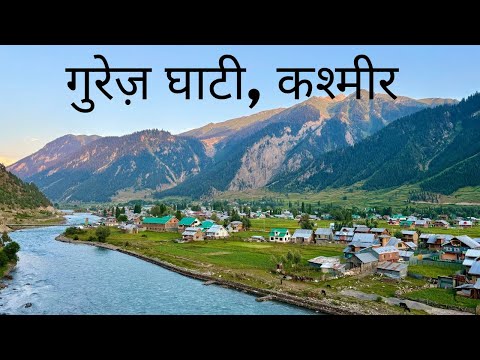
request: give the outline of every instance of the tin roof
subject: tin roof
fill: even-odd
[[[375,241],[375,237],[374,234],[364,233],[355,233],[353,236],[352,242],[367,242],[372,243]]]
[[[398,249],[392,246],[386,246],[384,247],[380,247],[372,248],[372,250],[379,254],[394,252],[398,252]]]
[[[329,228],[318,228],[317,230],[316,228],[315,235],[332,235],[332,230]]]
[[[478,260],[472,264],[470,269],[468,273],[468,274],[473,275],[480,275],[480,261]]]
[[[372,254],[368,253],[356,253],[352,255],[356,257],[363,263],[369,263],[373,262],[378,261]]]
[[[312,236],[313,232],[313,230],[305,229],[296,229],[293,235],[294,238],[298,237],[303,238],[309,238]]]
[[[415,231],[403,230],[401,231],[403,235],[413,235],[417,232]]]
[[[402,271],[408,268],[408,265],[403,263],[399,263],[384,261],[386,262],[379,262],[377,266],[377,269],[392,271]]]

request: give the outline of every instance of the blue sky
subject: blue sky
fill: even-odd
[[[417,98],[428,97],[448,97],[460,99],[480,89],[480,46],[0,46],[0,162],[12,162],[32,153],[50,141],[67,133],[80,134],[121,135],[144,129],[157,128],[177,133],[213,122],[217,122],[273,108],[290,106],[305,99],[295,100],[292,94],[282,94],[278,88],[278,82],[282,75],[276,72],[276,67],[311,67],[318,68],[352,67],[354,57],[359,54],[365,54],[370,57],[374,67],[399,67],[400,71],[389,89],[396,94]],[[97,106],[93,112],[86,114],[75,111],[70,104],[83,98],[83,76],[79,75],[77,82],[78,90],[74,92],[67,88],[69,74],[65,73],[65,67],[98,67],[101,63],[93,58],[93,54],[103,54],[111,67],[152,67],[153,71],[148,78],[148,100],[141,100],[138,91],[129,107],[124,104],[125,98],[119,91],[115,83],[115,73],[106,88],[114,97],[111,101],[106,100],[91,81],[90,96]],[[168,82],[164,71],[164,67],[217,67],[219,56],[231,53],[247,71],[242,80],[243,99],[216,100],[210,97],[208,90],[209,82],[205,81],[204,101],[195,99],[196,83],[192,74],[192,100],[186,101],[183,94],[173,94],[168,89]],[[250,101],[246,94],[250,88],[258,88],[262,96],[254,109],[248,107]],[[312,96],[326,96],[323,92],[314,89]],[[336,79],[331,89],[335,89]]]

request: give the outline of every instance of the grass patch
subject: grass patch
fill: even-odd
[[[417,289],[425,285],[426,281],[412,278],[407,278],[400,280],[395,280],[373,275],[360,278],[354,277],[345,277],[326,281],[324,285],[330,285],[332,289],[339,291],[343,289],[349,289],[350,287],[354,290],[361,291],[367,293],[374,294],[386,297],[395,297],[395,291],[401,288],[410,288]]]
[[[448,290],[437,288],[430,288],[412,292],[406,295],[408,299],[415,300],[427,300],[437,304],[453,306],[469,308],[476,308],[477,305],[480,305],[480,300],[472,299],[457,295],[455,299],[451,291],[452,290]]]
[[[409,265],[408,271],[417,274],[432,278],[436,278],[439,276],[451,276],[458,270],[463,266],[459,265],[458,269],[454,268],[441,266],[437,265]]]

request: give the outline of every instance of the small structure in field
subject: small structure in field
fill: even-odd
[[[382,261],[384,262],[379,262],[376,268],[376,272],[379,274],[382,274],[391,278],[398,279],[407,277],[408,265],[404,263],[398,263],[387,261]]]

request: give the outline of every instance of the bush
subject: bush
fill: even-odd
[[[82,230],[75,227],[68,227],[65,231],[65,235],[68,236],[72,236],[81,234],[85,234],[87,232],[84,230]],[[78,240],[77,238],[76,240]]]
[[[79,239],[78,235],[74,235],[73,240],[79,240]]]
[[[104,226],[99,226],[96,230],[96,235],[99,242],[105,242],[108,237],[109,235],[110,237],[110,230],[108,227]]]
[[[8,256],[3,252],[5,251],[0,250],[0,267],[6,265],[9,261]]]
[[[97,239],[93,236],[89,236],[88,241],[96,241]]]
[[[3,252],[5,253],[9,260],[18,260],[17,253],[20,249],[20,247],[18,243],[13,241],[11,242],[10,242],[3,248]]]
[[[147,238],[147,235],[146,234],[142,234],[141,237],[143,238]]]

